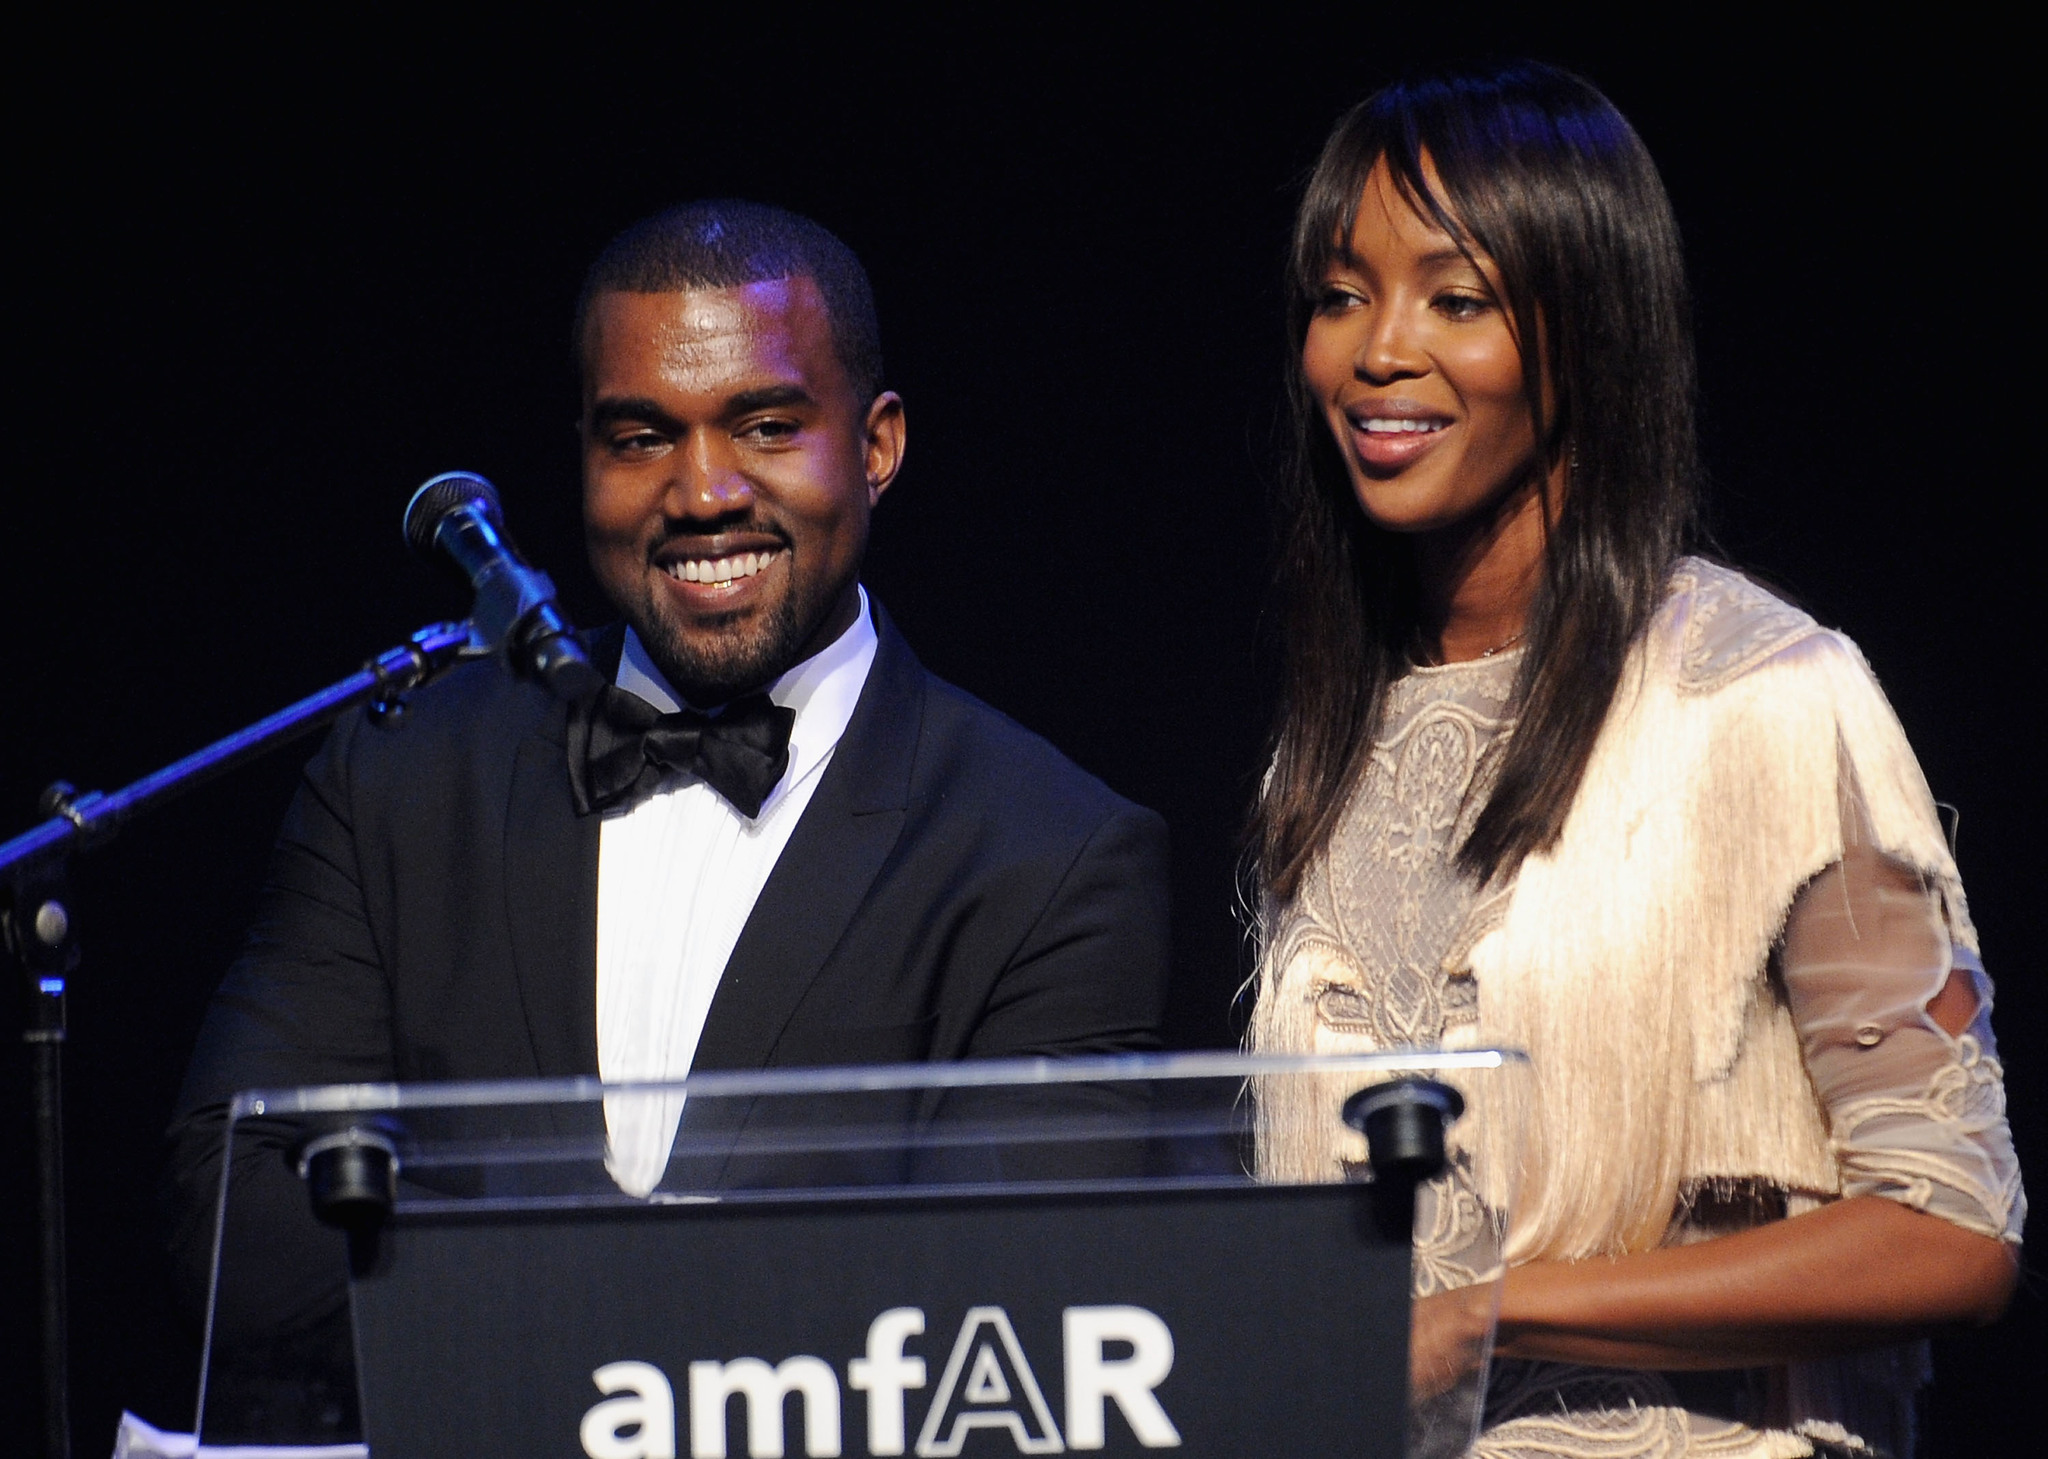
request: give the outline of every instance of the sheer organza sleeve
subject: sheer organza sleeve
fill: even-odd
[[[2019,1243],[2026,1205],[2005,1109],[2002,1073],[1991,1028],[1992,987],[1975,952],[1952,942],[1941,896],[1919,873],[1875,849],[1853,804],[1845,813],[1845,855],[1802,889],[1789,916],[1779,966],[1809,1071],[1828,1115],[1841,1166],[1844,1196],[1881,1195],[2007,1242]],[[1953,969],[1975,994],[1975,1010],[1961,1031],[1951,1036],[1927,1010],[1949,981]]]

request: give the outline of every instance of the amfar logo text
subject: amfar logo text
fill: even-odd
[[[1107,1406],[1113,1402],[1143,1446],[1179,1447],[1181,1437],[1153,1392],[1173,1368],[1174,1342],[1166,1323],[1147,1309],[1122,1305],[1063,1309],[1065,1427],[1062,1433],[1003,1307],[979,1306],[967,1311],[913,1448],[920,1459],[960,1455],[971,1430],[1005,1430],[1019,1452],[1032,1455],[1104,1448]],[[804,1453],[814,1459],[842,1454],[841,1390],[835,1368],[820,1357],[799,1354],[772,1366],[758,1357],[692,1362],[688,1367],[689,1459],[727,1459],[729,1399],[741,1400],[749,1459],[780,1459],[785,1453],[784,1400],[794,1392],[801,1400]],[[677,1459],[675,1398],[668,1375],[651,1363],[621,1360],[596,1369],[592,1379],[607,1398],[586,1412],[579,1430],[588,1459]],[[927,1386],[927,1362],[904,1351],[907,1339],[925,1332],[925,1313],[916,1307],[886,1310],[869,1325],[865,1355],[847,1363],[847,1386],[866,1394],[866,1454],[899,1457],[906,1452],[906,1392]],[[1104,1350],[1111,1343],[1128,1345],[1129,1353],[1111,1359]]]

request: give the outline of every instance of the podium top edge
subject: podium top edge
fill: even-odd
[[[1041,1086],[1244,1079],[1260,1076],[1344,1075],[1394,1077],[1527,1066],[1527,1057],[1520,1050],[1491,1048],[1471,1050],[1415,1050],[1333,1055],[1249,1055],[1221,1052],[1048,1057],[932,1063],[702,1072],[671,1082],[605,1083],[595,1078],[401,1084],[348,1084],[238,1092],[229,1106],[231,1120],[256,1116],[492,1106],[596,1103],[609,1095],[666,1093],[702,1099],[1010,1088]]]

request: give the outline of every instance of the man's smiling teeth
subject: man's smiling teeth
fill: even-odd
[[[721,583],[756,574],[765,569],[780,553],[772,551],[763,553],[747,553],[714,560],[688,559],[669,563],[665,569],[671,576],[683,581]]]
[[[1367,433],[1424,433],[1443,429],[1447,423],[1441,420],[1427,420],[1396,418],[1368,418],[1360,423]]]

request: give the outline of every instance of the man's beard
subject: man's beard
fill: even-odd
[[[803,646],[822,620],[822,614],[806,612],[792,591],[750,619],[708,623],[687,635],[656,611],[653,601],[643,601],[629,619],[650,657],[678,693],[695,706],[720,705],[746,692],[763,688],[794,665]]]

